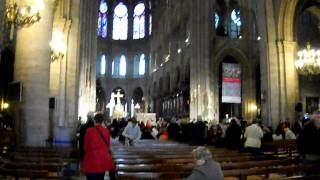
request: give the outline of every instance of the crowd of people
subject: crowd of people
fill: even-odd
[[[212,159],[204,145],[213,145],[219,147],[225,147],[231,149],[250,152],[254,155],[259,155],[261,152],[262,143],[280,140],[293,140],[297,139],[300,153],[306,162],[320,162],[320,143],[314,143],[320,140],[320,111],[316,111],[311,118],[306,118],[296,121],[292,127],[288,121],[281,120],[274,132],[272,127],[265,126],[260,120],[255,120],[249,126],[245,121],[240,118],[233,118],[224,120],[217,124],[210,124],[199,117],[195,120],[191,122],[185,122],[178,118],[173,118],[169,121],[161,118],[156,122],[149,121],[145,122],[139,122],[134,118],[109,121],[104,121],[104,115],[89,113],[87,122],[79,128],[80,135],[79,138],[80,152],[83,165],[82,170],[86,175],[88,179],[95,179],[104,176],[104,171],[113,171],[111,155],[109,151],[110,145],[110,139],[118,140],[127,146],[133,146],[139,139],[149,139],[172,140],[199,146],[201,147],[193,152],[200,167],[208,166],[209,167],[213,166],[219,170],[219,166]],[[197,168],[188,179],[195,179],[201,169]],[[102,167],[96,164],[102,163]]]

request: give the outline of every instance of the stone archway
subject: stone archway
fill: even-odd
[[[241,66],[242,74],[242,79],[241,86],[246,88],[242,88],[241,97],[242,95],[242,116],[245,120],[250,121],[255,118],[257,114],[256,110],[251,107],[256,104],[256,81],[255,76],[254,63],[250,63],[247,57],[241,50],[234,48],[229,48],[227,49],[223,49],[217,53],[217,55],[212,64],[211,62],[211,67],[210,76],[213,77],[212,85],[214,94],[214,100],[215,114],[215,118],[219,120],[220,113],[219,115],[220,110],[219,103],[219,83],[218,85],[219,79],[219,73],[220,65],[225,57],[229,56],[234,58]]]
[[[281,1],[280,9],[279,10],[278,31],[277,38],[282,41],[277,41],[278,48],[279,54],[279,62],[284,62],[286,63],[281,65],[284,67],[281,73],[283,77],[285,82],[284,87],[281,93],[283,93],[285,98],[281,100],[281,116],[288,118],[292,122],[297,119],[299,114],[295,113],[294,105],[299,101],[303,103],[305,108],[305,86],[308,86],[309,82],[301,76],[299,76],[295,68],[294,64],[297,57],[297,50],[303,47],[298,46],[306,46],[303,44],[298,44],[298,31],[297,27],[298,19],[302,12],[309,8],[313,6],[319,7],[319,2],[315,0],[292,0],[288,1]],[[318,14],[319,11],[313,9],[312,13]]]

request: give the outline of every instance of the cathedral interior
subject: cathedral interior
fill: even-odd
[[[29,146],[45,146],[49,139],[55,142],[68,144],[74,140],[77,128],[87,120],[87,113],[91,111],[104,113],[108,119],[132,117],[136,114],[146,114],[158,119],[168,119],[177,118],[190,122],[200,119],[211,124],[216,124],[229,117],[237,117],[250,123],[258,119],[265,124],[274,128],[283,120],[293,123],[297,120],[307,116],[320,109],[320,0],[314,0],[0,0],[0,103],[1,135],[11,134],[9,138],[0,138],[0,144],[8,140],[20,145]]]
[[[265,5],[252,0],[244,2],[233,0],[226,1],[220,0],[203,2],[157,1],[148,0],[142,1],[109,1],[103,0],[95,3],[70,1],[43,2],[39,22],[12,22],[6,15],[6,4],[10,5],[11,1],[1,3],[2,21],[1,42],[2,46],[1,77],[1,110],[5,110],[5,105],[11,105],[8,109],[20,122],[15,123],[21,131],[31,130],[41,133],[43,137],[30,137],[30,143],[39,143],[40,138],[51,136],[64,139],[68,137],[78,122],[79,116],[84,120],[88,111],[109,111],[106,107],[112,93],[121,90],[124,96],[121,103],[130,105],[132,100],[140,105],[140,112],[149,113],[156,113],[158,117],[171,117],[178,116],[192,120],[199,116],[208,121],[218,121],[226,115],[242,117],[250,122],[257,117],[274,126],[282,117],[294,121],[297,115],[295,108],[298,102],[302,105],[303,113],[310,113],[319,107],[319,65],[305,74],[299,73],[295,65],[299,49],[306,49],[308,44],[315,49],[319,47],[319,1],[309,1],[275,2]],[[240,76],[239,103],[223,103],[222,98],[222,63],[239,64]],[[24,87],[20,97],[8,91],[19,91],[19,86]],[[31,134],[24,132],[27,144]],[[58,51],[54,59],[51,55],[53,51]],[[50,42],[54,42],[56,47],[49,46]],[[40,2],[35,1],[34,7]]]
[[[27,15],[18,14],[14,11],[8,14],[7,7],[13,5],[14,1],[3,1],[1,7],[1,68],[0,85],[1,111],[6,111],[13,117],[16,132],[23,137],[16,138],[27,144],[38,144],[48,137],[69,141],[79,121],[85,123],[87,111],[100,111],[110,114],[107,105],[110,101],[112,93],[120,91],[123,96],[120,103],[127,108],[128,116],[132,105],[139,105],[139,113],[155,113],[157,117],[169,118],[176,117],[193,120],[200,116],[207,121],[218,122],[227,115],[243,118],[248,121],[258,118],[267,124],[275,126],[280,119],[287,119],[292,122],[300,115],[319,109],[319,53],[315,55],[315,62],[300,68],[296,65],[299,58],[298,52],[307,50],[309,44],[316,53],[319,46],[319,2],[315,0],[276,1],[264,4],[256,1],[216,0],[194,2],[177,0],[155,1],[150,0],[138,1],[130,0],[126,1],[104,0],[95,2],[79,1],[31,1],[25,0],[17,3],[22,8],[29,5],[35,9],[39,7],[39,20],[29,11]],[[236,64],[239,71],[238,85],[232,87],[224,86],[224,64]],[[235,88],[234,99],[225,101],[225,88]],[[22,19],[29,14],[31,19]],[[28,133],[31,128],[34,133]]]

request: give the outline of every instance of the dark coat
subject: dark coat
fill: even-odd
[[[242,130],[240,126],[235,123],[233,123],[227,128],[226,133],[226,135],[227,147],[231,149],[236,149],[240,147],[241,139],[240,139],[242,132]]]
[[[317,129],[314,124],[312,122],[305,126],[298,139],[299,147],[299,151],[303,154],[313,154],[320,155],[320,129]]]

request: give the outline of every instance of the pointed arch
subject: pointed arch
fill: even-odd
[[[107,16],[108,10],[108,5],[106,1],[107,0],[100,0],[98,16],[98,21],[97,32],[97,36],[99,37],[106,38],[108,33],[107,31],[108,27],[108,14]]]
[[[114,8],[113,23],[113,34],[112,38],[115,40],[125,40],[127,39],[128,29],[128,9],[126,5],[121,2]]]
[[[133,25],[133,39],[140,39],[145,37],[145,7],[144,3],[139,3],[135,6],[134,10]]]

